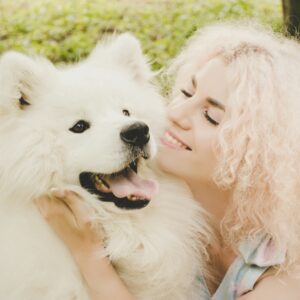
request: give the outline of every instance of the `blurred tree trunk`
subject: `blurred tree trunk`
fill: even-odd
[[[297,36],[299,39],[300,25],[300,0],[282,0],[283,7],[284,19],[285,28],[290,35]]]

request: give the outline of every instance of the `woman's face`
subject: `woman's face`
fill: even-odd
[[[209,184],[213,182],[212,177],[217,161],[216,153],[214,147],[217,137],[218,127],[224,116],[228,96],[227,83],[227,73],[226,66],[220,58],[214,58],[207,62],[202,67],[191,72],[191,76],[184,79],[178,87],[178,91],[174,91],[176,95],[168,108],[168,123],[167,128],[161,140],[162,146],[158,156],[158,161],[163,170],[180,177],[188,182],[191,181],[204,184]]]

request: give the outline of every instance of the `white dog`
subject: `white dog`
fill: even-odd
[[[200,291],[197,287],[197,275],[204,266],[199,252],[206,250],[204,242],[209,235],[202,211],[192,199],[183,184],[159,173],[149,162],[157,147],[156,141],[164,122],[164,108],[160,97],[149,81],[152,75],[137,40],[129,34],[124,34],[106,43],[99,44],[88,58],[82,62],[69,67],[57,68],[45,59],[31,58],[13,51],[3,55],[0,60],[0,248],[0,300],[87,300],[88,296],[83,282],[69,252],[37,211],[33,201],[54,187],[74,189],[97,210],[97,220],[102,223],[106,236],[106,251],[119,274],[136,298],[144,300],[171,300],[201,298]]]

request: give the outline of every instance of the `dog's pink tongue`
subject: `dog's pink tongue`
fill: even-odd
[[[146,199],[150,200],[156,194],[158,190],[158,183],[153,180],[148,180],[140,178],[135,172],[128,168],[128,173],[125,175],[120,175],[107,179],[106,180],[109,185],[112,192],[116,197],[120,198],[132,196],[135,196],[140,199]]]

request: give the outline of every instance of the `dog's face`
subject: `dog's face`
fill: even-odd
[[[163,125],[164,111],[161,99],[155,89],[148,83],[151,74],[146,61],[141,52],[140,46],[136,39],[128,34],[124,34],[107,43],[98,45],[85,61],[75,65],[58,69],[46,60],[34,60],[18,53],[7,53],[0,59],[0,107],[2,116],[0,118],[0,134],[2,141],[1,151],[7,153],[8,157],[0,160],[0,168],[6,170],[6,179],[3,174],[0,179],[5,182],[12,181],[15,189],[33,189],[32,195],[37,196],[51,186],[63,183],[80,185],[103,201],[112,202],[119,208],[140,208],[146,206],[156,191],[156,184],[149,179],[144,179],[139,176],[139,165],[154,155],[156,147],[156,139]]]

